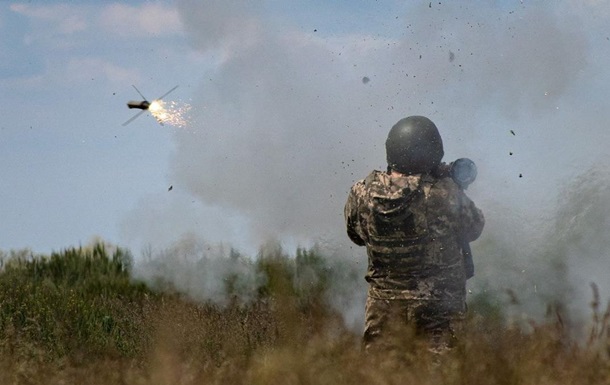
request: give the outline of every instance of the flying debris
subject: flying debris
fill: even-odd
[[[144,100],[140,101],[129,101],[127,105],[129,109],[138,109],[142,110],[135,115],[124,123],[121,125],[125,126],[130,123],[146,111],[150,111],[153,116],[162,126],[166,118],[166,114],[164,111],[162,99],[177,88],[178,88],[178,84],[160,97],[150,102],[144,96],[133,84],[132,86]]]

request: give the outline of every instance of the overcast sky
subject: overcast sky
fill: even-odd
[[[41,253],[87,243],[95,236],[131,248],[136,255],[144,244],[161,247],[189,233],[211,242],[224,241],[250,253],[269,237],[284,240],[289,244],[308,244],[321,238],[345,242],[342,208],[350,185],[373,169],[385,169],[384,141],[391,125],[407,115],[426,115],[436,123],[444,140],[446,161],[469,156],[479,166],[479,179],[467,192],[485,212],[491,230],[503,227],[507,234],[546,220],[564,186],[595,164],[608,162],[610,79],[610,2],[605,0],[428,2],[380,1],[216,1],[43,2],[4,2],[0,3],[0,250],[30,248]],[[151,100],[179,84],[167,100],[191,104],[190,124],[185,127],[160,126],[147,113],[126,127],[120,125],[134,114],[124,103],[139,98],[132,84]]]

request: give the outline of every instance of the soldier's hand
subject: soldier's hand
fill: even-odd
[[[450,177],[451,175],[451,171],[452,163],[449,164],[445,163],[440,163],[437,167],[433,172],[433,176],[440,178]]]

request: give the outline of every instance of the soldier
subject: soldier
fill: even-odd
[[[447,165],[440,163],[444,154],[442,141],[436,125],[424,116],[410,116],[399,121],[390,130],[386,143],[388,168],[386,172],[376,170],[352,186],[345,208],[345,217],[348,236],[356,244],[367,248],[368,270],[365,278],[369,284],[365,315],[364,347],[367,351],[400,340],[395,333],[397,326],[411,325],[416,334],[425,336],[431,343],[431,350],[440,351],[447,347],[454,336],[455,329],[465,315],[466,279],[463,245],[478,238],[484,228],[484,218],[482,213],[449,176]]]

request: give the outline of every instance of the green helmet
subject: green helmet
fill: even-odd
[[[399,121],[393,126],[389,133],[386,143],[386,151],[388,168],[406,174],[426,173],[435,169],[440,163],[444,154],[442,140],[437,128],[431,120],[422,116],[410,116]]]

